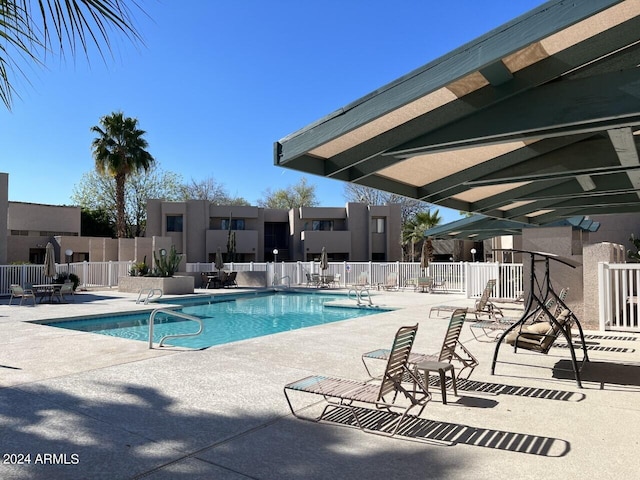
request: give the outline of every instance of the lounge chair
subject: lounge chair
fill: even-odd
[[[33,302],[34,307],[35,305],[35,299],[36,297],[34,291],[30,289],[23,289],[20,285],[14,284],[10,284],[10,291],[11,293],[9,305],[11,305],[13,298],[20,298],[20,306],[22,305],[24,300],[30,298]]]
[[[320,287],[324,287],[329,288],[334,281],[334,275],[332,274],[324,274],[320,276]]]
[[[481,320],[480,316],[488,316],[492,321],[504,316],[500,308],[495,305],[489,300],[492,292],[496,284],[496,279],[490,279],[487,283],[479,300],[477,300],[473,309],[467,309],[467,314],[474,314],[477,320]],[[429,314],[429,318],[433,312],[452,312],[461,307],[460,306],[440,305],[431,307]]]
[[[210,272],[202,272],[201,275],[202,284],[202,288],[207,289],[212,288],[210,287],[217,288],[219,285],[220,279],[219,275],[223,272],[218,273]]]
[[[409,364],[415,365],[424,362],[446,362],[450,363],[453,360],[460,362],[462,366],[458,373],[458,378],[465,369],[470,369],[464,378],[469,378],[475,367],[479,365],[477,358],[459,341],[459,337],[464,324],[467,311],[465,308],[459,308],[452,313],[448,327],[439,354],[431,354],[411,353],[408,360]],[[374,378],[367,364],[367,360],[387,360],[390,352],[388,349],[380,349],[362,354],[362,360],[366,370],[369,375]]]
[[[228,273],[224,279],[221,283],[222,287],[230,287],[232,286],[237,287],[236,276],[237,278],[237,272],[235,271],[231,271],[233,272]]]
[[[327,414],[339,410],[344,410],[353,417],[357,426],[364,431],[392,436],[396,434],[403,419],[414,407],[420,407],[419,416],[432,396],[421,381],[409,366],[408,361],[417,331],[418,325],[406,327],[401,327],[397,332],[388,358],[387,365],[379,385],[368,382],[316,375],[310,376],[288,384],[284,388],[284,393],[292,414],[298,418],[317,422],[323,420]],[[289,394],[294,391],[323,396],[326,405],[320,415],[314,418],[300,415],[294,408]],[[370,427],[361,416],[363,411],[371,413],[372,409],[366,406],[373,406],[374,411],[383,409],[391,413],[397,408],[401,413],[394,421],[381,427],[376,421],[376,429]],[[413,387],[405,388],[401,382],[405,374],[413,379]],[[399,394],[407,401],[408,405],[402,405],[397,401]]]
[[[360,273],[357,280],[355,284],[351,285],[355,288],[366,288],[371,286],[368,275],[366,272],[361,272],[363,273]]]
[[[508,317],[497,317],[492,320],[480,320],[470,325],[472,334],[477,341],[487,341],[492,342],[498,340],[504,331],[517,322],[523,317],[513,318]],[[554,295],[545,302],[546,309],[552,312],[552,316],[557,317],[563,309],[564,302],[569,292],[569,288],[563,288],[558,296],[559,302]],[[540,309],[530,316],[532,320],[527,320],[527,323],[533,323],[545,321],[550,321],[545,309]],[[482,330],[482,334],[476,334],[477,330]],[[485,336],[488,340],[482,340]]]
[[[397,274],[398,273],[392,272],[387,275],[386,283],[382,285],[383,289],[386,290],[399,290],[398,278]]]
[[[431,292],[440,291],[443,293],[448,293],[448,290],[446,284],[446,279],[443,278],[433,279],[433,283],[431,288]]]
[[[434,284],[433,279],[430,277],[418,277],[416,281],[414,291],[420,290],[423,292],[431,292]]]
[[[525,307],[524,291],[520,291],[516,297],[517,298],[490,298],[490,301],[495,304],[498,304],[502,310],[514,310],[523,311]]]
[[[65,302],[65,295],[71,295],[72,299],[75,301],[73,286],[73,282],[67,281],[58,289],[54,290],[54,295],[58,297],[60,302]]]

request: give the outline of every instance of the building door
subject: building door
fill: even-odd
[[[273,253],[274,249],[278,249],[277,261],[285,261],[290,260],[289,251],[289,244],[288,223],[274,222],[265,222],[264,227],[264,257],[266,261],[274,261],[274,255]]]
[[[30,248],[29,251],[29,262],[33,264],[43,264],[44,262],[45,253],[45,249],[43,248]]]

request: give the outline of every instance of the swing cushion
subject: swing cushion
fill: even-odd
[[[517,342],[517,347],[537,351],[546,351],[557,336],[558,330],[555,324],[545,321],[523,326],[523,328],[512,331],[505,339],[508,344],[513,345]],[[566,308],[556,319],[562,327],[570,316],[570,311]]]
[[[546,321],[539,322],[529,325],[528,325],[523,328],[523,332],[545,335],[552,330],[552,325]]]

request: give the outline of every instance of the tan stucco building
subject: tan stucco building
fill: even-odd
[[[278,250],[277,261],[304,261],[318,258],[324,246],[330,259],[334,261],[401,261],[401,205],[372,206],[356,203],[347,203],[345,207],[305,207],[288,210],[273,209],[250,206],[216,206],[205,200],[192,200],[184,202],[167,202],[159,200],[148,200],[146,235],[170,237],[179,252],[185,253],[189,262],[212,262],[218,248],[226,254],[230,228],[235,234],[235,260],[241,262],[274,260],[274,250]]]
[[[8,262],[27,261],[31,263],[42,263],[44,260],[45,246],[54,237],[80,237],[81,212],[79,207],[49,205],[19,202],[8,202],[7,217],[7,258]],[[75,256],[69,261],[79,261],[88,260],[88,257]]]
[[[212,262],[218,247],[226,254],[230,226],[235,238],[235,261],[241,262],[274,260],[274,250],[278,249],[277,260],[284,261],[308,260],[318,258],[324,246],[331,260],[372,261],[401,261],[401,205],[373,206],[350,202],[344,207],[306,207],[288,210],[272,209],[250,206],[216,206],[205,200],[194,200],[183,202],[148,201],[146,238],[122,239],[81,237],[81,208],[76,206],[62,206],[8,201],[8,174],[0,172],[0,264],[19,262],[42,263],[47,242],[54,243],[57,262],[106,261],[142,261],[145,256],[150,264],[153,251],[175,245],[178,252],[184,254],[187,262]],[[72,255],[66,256],[65,251],[73,251]]]

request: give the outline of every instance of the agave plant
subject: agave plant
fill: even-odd
[[[181,257],[177,252],[173,244],[168,254],[165,249],[161,249],[158,256],[155,251],[153,252],[155,268],[154,269],[154,275],[162,277],[172,277],[177,270],[181,261]]]

